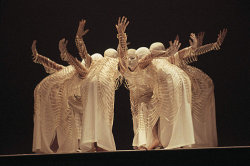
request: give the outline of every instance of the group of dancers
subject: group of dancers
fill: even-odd
[[[99,52],[89,56],[83,37],[89,31],[85,29],[86,20],[80,20],[75,40],[81,61],[71,55],[67,49],[67,40],[63,39],[59,41],[60,58],[70,64],[66,66],[60,65],[46,57],[39,54],[36,48],[36,40],[32,43],[33,62],[42,64],[49,75],[38,84],[34,91],[34,119],[33,152],[40,153],[64,153],[106,151],[115,151],[116,147],[112,131],[114,112],[115,91],[123,82],[129,91],[134,135],[132,146],[136,149],[141,150],[205,147],[217,146],[217,138],[214,93],[214,88],[212,79],[198,68],[188,65],[197,60],[198,56],[207,52],[219,49],[227,33],[226,29],[221,30],[215,43],[203,45],[204,32],[197,35],[191,33],[189,42],[191,46],[179,50],[181,45],[178,35],[174,41],[170,41],[167,50],[161,42],[154,42],[149,48],[141,47],[137,49],[128,49],[126,29],[129,23],[126,17],[121,17],[116,25],[118,42],[117,49],[110,48],[105,51],[103,57]],[[52,144],[57,141],[57,148],[52,148]]]

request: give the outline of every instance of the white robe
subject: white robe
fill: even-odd
[[[94,142],[99,147],[109,151],[115,151],[116,148],[112,131],[114,111],[114,99],[116,86],[116,81],[119,75],[117,68],[118,64],[118,59],[107,57],[101,59],[96,61],[93,61],[90,67],[88,75],[85,79],[83,84],[81,84],[81,88],[82,102],[84,109],[82,119],[82,133],[80,145],[82,152],[90,151],[94,150]]]
[[[190,66],[186,64],[180,59],[178,54],[175,54],[172,58],[172,61],[174,57],[174,64],[181,68],[189,77],[191,81],[192,89],[192,115],[194,127],[195,140],[195,144],[186,147],[186,148],[191,147],[214,147],[218,145],[216,125],[215,99],[214,98],[214,87],[212,79],[206,74],[199,69],[192,66]]]
[[[133,117],[134,127],[134,133],[133,146],[138,147],[143,146],[148,147],[153,140],[152,129],[159,119],[158,134],[160,142],[164,148],[169,149],[194,144],[194,136],[191,112],[191,86],[190,81],[187,75],[177,67],[171,64],[166,65],[167,61],[164,59],[155,59],[148,67],[142,70],[138,69],[133,72],[126,72],[124,75],[128,82],[131,96],[131,109]],[[149,93],[153,94],[149,102],[138,101],[142,96]]]
[[[54,153],[50,147],[57,134],[58,149],[56,153],[65,153],[76,152],[78,147],[77,134],[77,128],[74,115],[74,112],[68,103],[68,98],[78,92],[78,88],[73,84],[77,82],[78,78],[77,74],[72,66],[68,66],[55,73],[48,76],[41,81],[36,87],[34,93],[34,124],[33,143],[33,147],[32,151],[39,153]]]
[[[188,65],[184,68],[182,68],[188,75],[190,77],[192,85],[192,115],[194,127],[195,139],[195,144],[194,144],[189,147],[214,147],[218,145],[217,137],[216,122],[215,102],[214,95],[214,88],[212,79],[210,77],[200,70],[194,67]]]

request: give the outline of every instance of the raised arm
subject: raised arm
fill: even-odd
[[[117,37],[119,41],[118,48],[119,68],[121,72],[125,72],[125,69],[126,71],[128,67],[126,62],[127,54],[127,36],[125,32],[127,25],[128,27],[129,21],[127,21],[127,18],[123,16],[122,19],[119,17],[118,22],[118,24],[116,24],[116,28],[118,33],[117,36]]]
[[[74,67],[78,73],[80,78],[82,78],[82,79],[86,77],[88,73],[88,70],[82,65],[80,61],[75,58],[68,52],[66,47],[68,42],[68,41],[63,38],[59,42],[59,49],[61,53],[60,55],[62,60],[68,62],[70,65],[74,66]]]
[[[123,16],[122,18],[122,20],[119,16],[118,23],[116,26],[117,32],[118,32],[117,37],[119,41],[118,51],[120,52],[119,56],[122,58],[126,57],[127,47],[127,36],[125,32],[127,25],[128,27],[129,21],[127,21],[127,18]]]
[[[204,32],[200,32],[198,35],[198,39],[194,33],[191,33],[190,36],[191,40],[189,40],[190,46],[191,47],[187,47],[177,52],[177,54],[175,54],[169,57],[168,59],[170,62],[171,63],[176,65],[180,67],[185,64],[192,63],[190,62],[197,61],[197,56],[193,56],[195,51],[196,51],[198,47],[202,45],[203,40],[204,36]],[[179,41],[179,37],[177,34],[176,40]]]
[[[219,50],[221,45],[222,45],[222,44],[227,33],[227,29],[223,29],[223,30],[219,32],[218,37],[216,42],[208,44],[198,47],[194,53],[194,56],[197,56],[213,50]]]
[[[187,47],[179,51],[178,50],[178,55],[180,59],[184,59],[189,56],[192,55],[197,48],[198,44],[198,41],[194,33],[191,33],[190,36],[191,39],[189,40],[190,46],[191,47]]]
[[[143,58],[138,61],[138,66],[142,69],[146,68],[150,63],[151,65],[152,60],[155,58],[161,57],[165,57],[167,55],[166,52],[167,51],[153,50],[151,51],[150,52],[150,53]]]
[[[36,42],[38,41],[34,40],[32,44],[31,50],[32,49],[33,62],[41,64],[44,66],[46,72],[50,74],[51,74],[64,68],[64,66],[60,65],[46,57],[39,54],[38,53],[36,47]]]
[[[199,48],[201,45],[202,47],[203,40],[205,33],[206,32],[200,32],[200,34],[199,32],[197,36],[198,37],[194,36],[193,40],[198,42],[197,43],[195,46],[195,47],[193,46],[194,49],[193,49],[190,51],[184,56],[180,57],[180,61],[182,65],[191,63],[198,60],[197,56],[194,56],[194,54],[198,47]],[[192,46],[193,43],[189,41],[191,46]]]
[[[88,30],[84,30],[85,24],[86,24],[86,20],[81,20],[79,23],[78,30],[76,34],[76,36],[75,40],[77,48],[79,52],[79,54],[81,57],[81,58],[85,60],[86,67],[89,68],[91,64],[92,60],[90,56],[87,51],[86,46],[83,40],[83,36],[90,30],[86,29]]]
[[[188,56],[183,58],[184,62],[187,64],[197,60],[197,56],[200,55],[201,55],[210,51],[215,50],[219,50],[221,45],[222,45],[222,44],[227,33],[227,29],[223,29],[218,35],[217,41],[216,42],[204,45],[202,45],[203,37],[204,37],[204,33],[200,35],[198,35],[198,47],[194,50],[196,51],[190,52],[190,54]]]

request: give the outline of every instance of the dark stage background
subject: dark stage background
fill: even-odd
[[[79,0],[68,1],[42,0],[38,1],[30,0],[23,1],[17,0],[1,1],[1,49],[0,54],[1,78],[0,141],[0,154],[31,153],[33,132],[33,90],[40,81],[47,76],[42,66],[32,62],[30,47],[34,39],[38,40],[37,47],[39,53],[61,64],[66,65],[59,57],[58,42],[63,37],[69,40],[68,49],[73,55],[77,56],[74,40],[79,20],[83,18],[88,20],[86,26],[90,31],[84,38],[89,53],[92,54],[97,52],[102,54],[108,47],[117,48],[117,42],[115,25],[119,16],[127,16],[130,22],[127,31],[130,48],[137,48],[143,46],[149,47],[152,42],[161,41],[168,47],[168,41],[173,39],[179,33],[182,48],[188,46],[188,37],[191,32],[205,31],[204,44],[216,41],[218,32],[223,28],[228,28],[228,33],[220,50],[204,54],[193,65],[198,67],[208,74],[214,81],[215,89],[217,124],[219,146],[250,145],[250,136],[249,87],[249,22],[249,5],[243,1],[223,0],[191,1],[177,0],[129,1],[125,0],[109,1]],[[115,109],[115,115],[113,131],[118,149],[131,149],[133,134],[128,92],[123,86],[116,92]]]

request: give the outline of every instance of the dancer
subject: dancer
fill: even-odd
[[[83,78],[87,75],[87,70],[85,67],[85,61],[80,62],[73,58],[71,65],[67,67],[60,65],[41,55],[39,55],[36,49],[36,41],[34,41],[32,45],[33,59],[35,63],[39,63],[43,65],[47,72],[51,74],[51,75],[42,80],[36,87],[34,93],[34,127],[33,150],[34,152],[51,153],[78,152],[80,148],[79,146],[81,135],[83,107],[80,98],[80,83],[82,81],[79,77]],[[102,55],[94,54],[91,59],[87,56],[83,57],[81,53],[80,56],[88,62],[93,59],[97,59]],[[81,37],[86,34],[88,30],[81,30]],[[50,147],[57,143],[58,149]],[[82,20],[80,26],[84,27],[85,21]]]
[[[120,75],[118,69],[118,64],[117,51],[113,49],[107,49],[104,53],[104,57],[97,60],[93,60],[93,59],[86,62],[86,67],[88,62],[89,62],[88,74],[80,85],[81,100],[83,108],[82,125],[81,148],[81,152],[92,151],[112,151],[116,150],[115,144],[112,132],[113,121],[114,111],[114,98],[117,82],[119,81]],[[69,54],[66,48],[67,42],[64,38],[59,42],[61,54],[62,59],[66,61],[70,64],[74,58]],[[81,38],[77,35],[76,40],[80,43],[78,47],[79,50],[86,50],[84,51],[80,51],[84,57],[88,56],[85,46]],[[80,27],[77,31],[81,31]],[[81,75],[81,71],[78,73]]]
[[[35,63],[41,63],[47,71],[52,74],[42,80],[36,87],[34,91],[34,122],[33,145],[33,152],[40,153],[61,153],[76,152],[78,149],[78,142],[77,123],[74,114],[76,114],[68,104],[70,96],[74,96],[78,94],[77,89],[72,83],[78,78],[77,74],[72,66],[68,66],[66,67],[58,64],[41,55],[39,55],[36,49],[36,41],[34,41],[32,45],[33,59]],[[57,142],[58,149],[51,147],[55,142]]]
[[[194,144],[194,137],[191,113],[191,85],[188,76],[180,70],[179,72],[166,73],[163,69],[159,68],[160,63],[155,66],[152,62],[153,58],[161,56],[168,56],[167,52],[152,52],[143,48],[136,51],[132,50],[127,50],[126,42],[127,38],[125,31],[128,24],[127,19],[124,17],[118,20],[118,24],[116,26],[118,32],[119,48],[120,72],[124,75],[128,83],[128,87],[130,91],[131,108],[134,124],[134,130],[135,136],[133,142],[133,146],[141,148],[153,149],[160,145],[167,149],[180,147],[182,146]],[[181,46],[175,42],[175,48]],[[143,57],[139,61],[138,57]],[[173,68],[178,68],[173,65],[172,64]]]
[[[224,29],[219,33],[216,43],[215,43],[202,46],[203,36],[204,38],[204,32],[198,34],[198,39],[193,41],[198,41],[197,46],[192,54],[188,54],[184,57],[179,54],[181,51],[178,52],[173,56],[167,58],[170,62],[176,65],[186,72],[189,77],[191,81],[192,89],[192,115],[194,127],[195,139],[195,144],[186,147],[214,147],[218,145],[217,140],[216,122],[215,109],[214,92],[214,88],[212,80],[209,76],[197,68],[194,67],[187,64],[197,60],[197,57],[193,56],[200,54],[207,52],[219,47],[222,43],[228,30]],[[150,49],[153,50],[164,50],[164,45],[159,42],[151,44]],[[191,34],[192,39],[197,37],[193,34]],[[193,44],[190,40],[190,45],[194,46]]]

